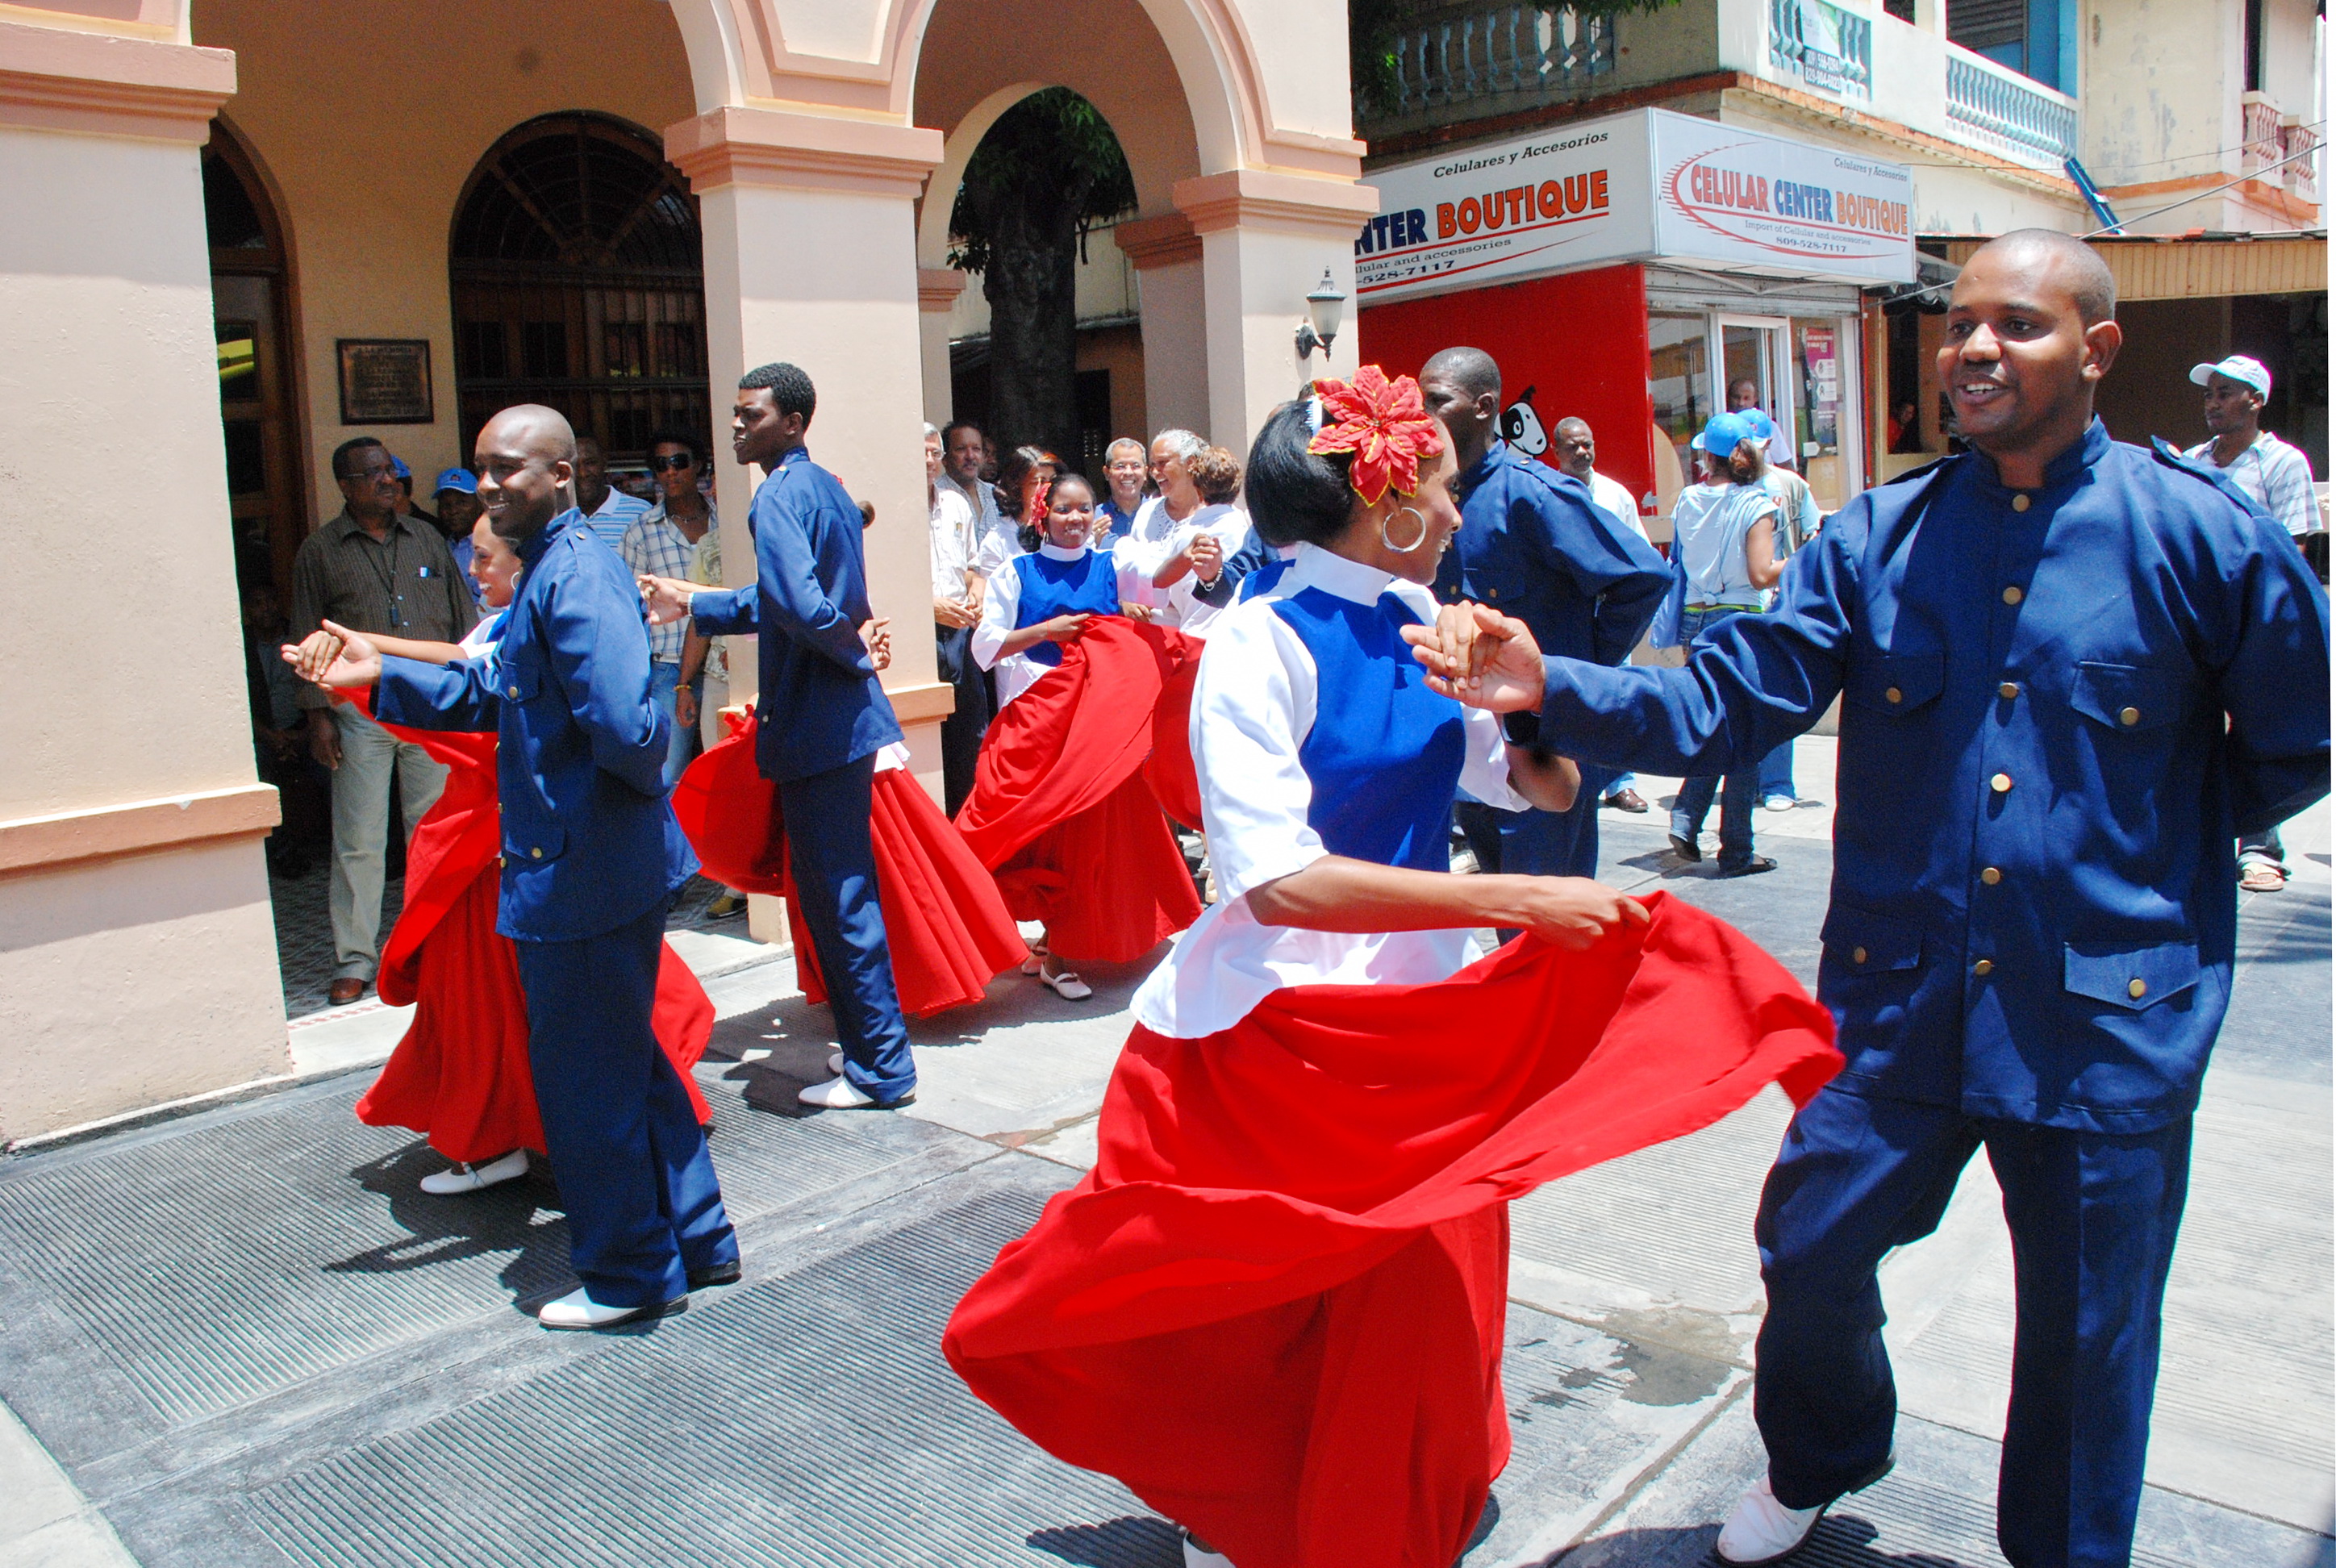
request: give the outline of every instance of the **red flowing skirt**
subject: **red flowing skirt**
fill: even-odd
[[[1023,961],[1027,950],[995,884],[922,786],[905,769],[886,769],[874,777],[871,832],[887,940],[901,1008],[919,1018],[982,999],[989,980]],[[784,822],[776,786],[760,774],[754,759],[754,719],[750,716],[690,765],[673,794],[676,814],[708,875],[735,889],[785,897],[793,938],[798,982],[811,1002],[825,1002],[826,991],[786,856]]]
[[[1774,1081],[1802,1103],[1840,1067],[1829,1017],[1777,963],[1723,921],[1658,893],[1650,929],[1577,955],[1523,938],[1445,982],[1411,987],[1308,986],[1274,992],[1235,1027],[1204,1039],[1167,1039],[1136,1027],[1115,1069],[1102,1111],[1098,1164],[1001,1255],[955,1310],[943,1349],[974,1393],[1066,1462],[1110,1474],[1245,1568],[1449,1568],[1467,1542],[1510,1447],[1500,1376],[1507,1263],[1507,1203],[1544,1182],[1713,1124]]]
[[[1173,630],[1106,616],[1091,621],[1058,667],[1006,706],[985,735],[974,787],[956,817],[957,825],[1017,919],[1045,921],[1050,950],[1068,962],[1123,963],[1138,958],[1197,919],[1202,906],[1163,811],[1163,800],[1173,794],[1197,818],[1197,788],[1181,781],[1191,774],[1189,750],[1179,739],[1174,755],[1152,767],[1163,696],[1181,687],[1189,707],[1189,668],[1196,667],[1202,644]]]
[[[490,1160],[519,1147],[544,1149],[527,1048],[529,1029],[512,943],[497,931],[500,832],[493,735],[390,727],[397,738],[422,745],[450,769],[444,791],[417,827],[408,850],[405,903],[384,950],[377,988],[384,1003],[416,1008],[414,1019],[355,1112],[366,1125],[410,1127],[449,1159],[468,1163]],[[701,1125],[712,1115],[690,1070],[703,1056],[715,1021],[715,1007],[694,974],[668,944],[663,950],[653,1023],[657,1038],[680,1077]]]

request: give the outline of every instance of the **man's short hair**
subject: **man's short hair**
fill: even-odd
[[[941,430],[929,420],[923,424],[923,440],[932,440],[940,439],[942,434]]]
[[[960,431],[971,431],[979,439],[984,433],[976,423],[968,420],[953,420],[940,429],[940,433],[945,448],[953,443],[955,434]]]
[[[346,463],[349,454],[360,449],[384,447],[384,443],[377,438],[367,436],[358,436],[343,442],[333,452],[331,466],[336,480],[358,476]]]
[[[815,413],[816,394],[811,377],[798,367],[786,362],[773,362],[746,372],[738,384],[741,391],[769,390],[774,405],[780,414],[798,414],[807,427]]]
[[[1114,455],[1124,448],[1133,450],[1140,459],[1147,457],[1148,453],[1143,442],[1134,437],[1122,437],[1113,440],[1105,449],[1105,457],[1106,464],[1113,461]]]
[[[1473,398],[1489,393],[1498,397],[1502,389],[1501,374],[1495,361],[1485,351],[1469,346],[1455,346],[1437,352],[1424,365],[1420,378],[1447,381]]]
[[[689,452],[694,465],[702,465],[706,458],[705,444],[699,438],[679,431],[668,429],[653,432],[641,448],[645,455],[653,456],[657,447],[663,444],[674,444],[683,446]]]
[[[1561,432],[1570,425],[1580,425],[1585,433],[1592,433],[1594,440],[1594,433],[1587,421],[1580,416],[1566,416],[1557,421],[1552,428],[1552,433]]]
[[[2000,247],[2049,255],[2067,268],[2066,281],[2082,322],[2088,327],[2103,321],[2115,319],[2117,301],[2116,278],[2097,249],[2082,240],[2056,230],[2033,228],[2010,231],[1981,246],[1981,252]]]

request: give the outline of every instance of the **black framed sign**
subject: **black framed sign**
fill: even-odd
[[[432,424],[434,418],[428,339],[336,339],[342,424]]]

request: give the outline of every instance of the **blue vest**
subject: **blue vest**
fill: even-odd
[[[1088,550],[1074,560],[1060,560],[1036,551],[1013,558],[1011,566],[1020,578],[1015,629],[1023,629],[1060,615],[1077,613],[1113,615],[1120,611],[1115,569],[1109,551]],[[1061,644],[1046,640],[1024,651],[1024,656],[1036,665],[1058,667],[1063,657]]]
[[[1463,763],[1465,720],[1459,706],[1430,690],[1398,628],[1418,619],[1391,594],[1368,608],[1313,587],[1270,604],[1311,654],[1317,669],[1316,720],[1299,748],[1299,762],[1313,786],[1308,821],[1330,853],[1379,863],[1439,872],[1449,871],[1452,805]]]

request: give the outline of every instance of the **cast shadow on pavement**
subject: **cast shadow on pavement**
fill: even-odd
[[[1718,1561],[1711,1551],[1719,1531],[1716,1523],[1689,1526],[1628,1529],[1588,1541],[1550,1562],[1547,1568],[1711,1568]],[[1808,1568],[1979,1568],[1973,1563],[1925,1552],[1894,1553],[1874,1548],[1879,1533],[1873,1524],[1853,1514],[1829,1514],[1793,1561]]]
[[[378,1274],[408,1272],[493,1253],[515,1253],[499,1274],[499,1284],[512,1294],[514,1305],[528,1311],[574,1286],[562,1202],[547,1165],[538,1160],[529,1177],[475,1193],[441,1197],[421,1192],[419,1179],[446,1167],[447,1160],[419,1139],[382,1158],[356,1167],[350,1174],[364,1190],[386,1199],[391,1220],[408,1233],[407,1238],[372,1248],[324,1266],[325,1273]]]
[[[1026,1544],[1078,1568],[1179,1568],[1183,1562],[1180,1535],[1173,1524],[1155,1515],[1129,1515],[1101,1524],[1056,1526],[1035,1531],[1024,1539]]]

